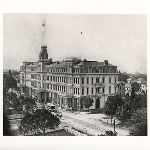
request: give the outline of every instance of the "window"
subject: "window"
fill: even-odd
[[[91,84],[93,84],[93,78],[91,78]]]
[[[87,86],[87,96],[89,93],[89,88]]]
[[[115,84],[117,79],[115,76]]]
[[[105,87],[101,88],[104,90],[102,90],[104,94],[105,92]]]
[[[82,95],[84,95],[84,88],[82,88]]]
[[[51,82],[53,78],[52,77],[51,75]]]
[[[121,87],[120,85],[120,89],[121,91]]]
[[[80,94],[79,89],[78,87],[78,96]]]
[[[82,84],[84,84],[84,78],[82,78]]]
[[[78,84],[80,84],[79,81],[79,77],[78,80]]]
[[[111,77],[109,77],[109,83],[111,83]]]
[[[104,68],[102,68],[102,73],[104,73]]]
[[[75,84],[75,80],[76,80],[74,77],[74,82]]]
[[[31,69],[31,71],[34,71],[34,69]]]
[[[47,80],[49,80],[49,76],[47,76]]]
[[[56,92],[57,90],[57,84],[56,86]]]
[[[76,90],[74,87],[74,93],[75,95]]]
[[[77,87],[76,89],[76,95],[77,93]]]
[[[87,84],[89,84],[89,78],[87,78]]]
[[[31,82],[31,86],[34,86],[34,82]]]
[[[115,94],[116,92],[116,86],[115,88]]]
[[[78,81],[78,78],[76,78],[76,85]]]
[[[40,76],[39,74],[38,79],[41,80],[41,75]]]
[[[105,78],[103,76],[102,81],[104,84],[105,82]]]
[[[109,73],[111,73],[111,68],[109,66]]]
[[[64,92],[66,92],[66,87],[64,87]]]
[[[35,75],[31,74],[31,78],[34,78],[34,76]],[[24,78],[24,76],[21,77]]]
[[[100,93],[100,87],[97,87],[96,89],[96,93]]]
[[[99,73],[99,68],[96,68],[96,73]]]
[[[47,84],[47,89],[49,89],[49,84]]]
[[[41,83],[39,83],[39,88],[41,88]]]
[[[111,87],[109,87],[109,93],[111,93]]]
[[[99,83],[99,78],[96,78],[96,83]]]
[[[91,94],[93,94],[93,88],[91,88]]]

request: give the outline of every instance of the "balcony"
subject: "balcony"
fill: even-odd
[[[96,93],[95,96],[100,97],[105,93]]]
[[[101,83],[103,82],[99,83],[95,83],[94,85],[96,86],[100,86],[100,87],[104,85],[106,83]]]

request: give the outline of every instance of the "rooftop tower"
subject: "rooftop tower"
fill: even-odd
[[[39,56],[39,60],[47,60],[48,58],[47,47],[46,43],[45,30],[45,19],[44,22],[42,24],[42,43],[41,50]]]

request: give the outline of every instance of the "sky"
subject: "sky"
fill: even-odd
[[[12,14],[3,14],[3,69],[19,69],[23,61],[38,61],[39,58],[39,54],[42,44],[46,42],[49,57],[55,61],[60,60],[64,60],[70,56],[79,57],[83,60],[84,59],[103,62],[104,60],[108,60],[109,63],[115,65],[122,72],[133,73],[138,72],[143,73],[147,73],[147,15],[131,14],[115,14],[117,15],[109,14],[51,14],[53,13],[45,14],[17,14],[10,13]],[[45,32],[43,36],[42,29],[42,25],[44,19],[45,21]]]

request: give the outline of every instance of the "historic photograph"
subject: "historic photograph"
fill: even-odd
[[[83,14],[29,13],[4,13],[3,16],[3,136],[147,136],[147,43],[147,14]]]

